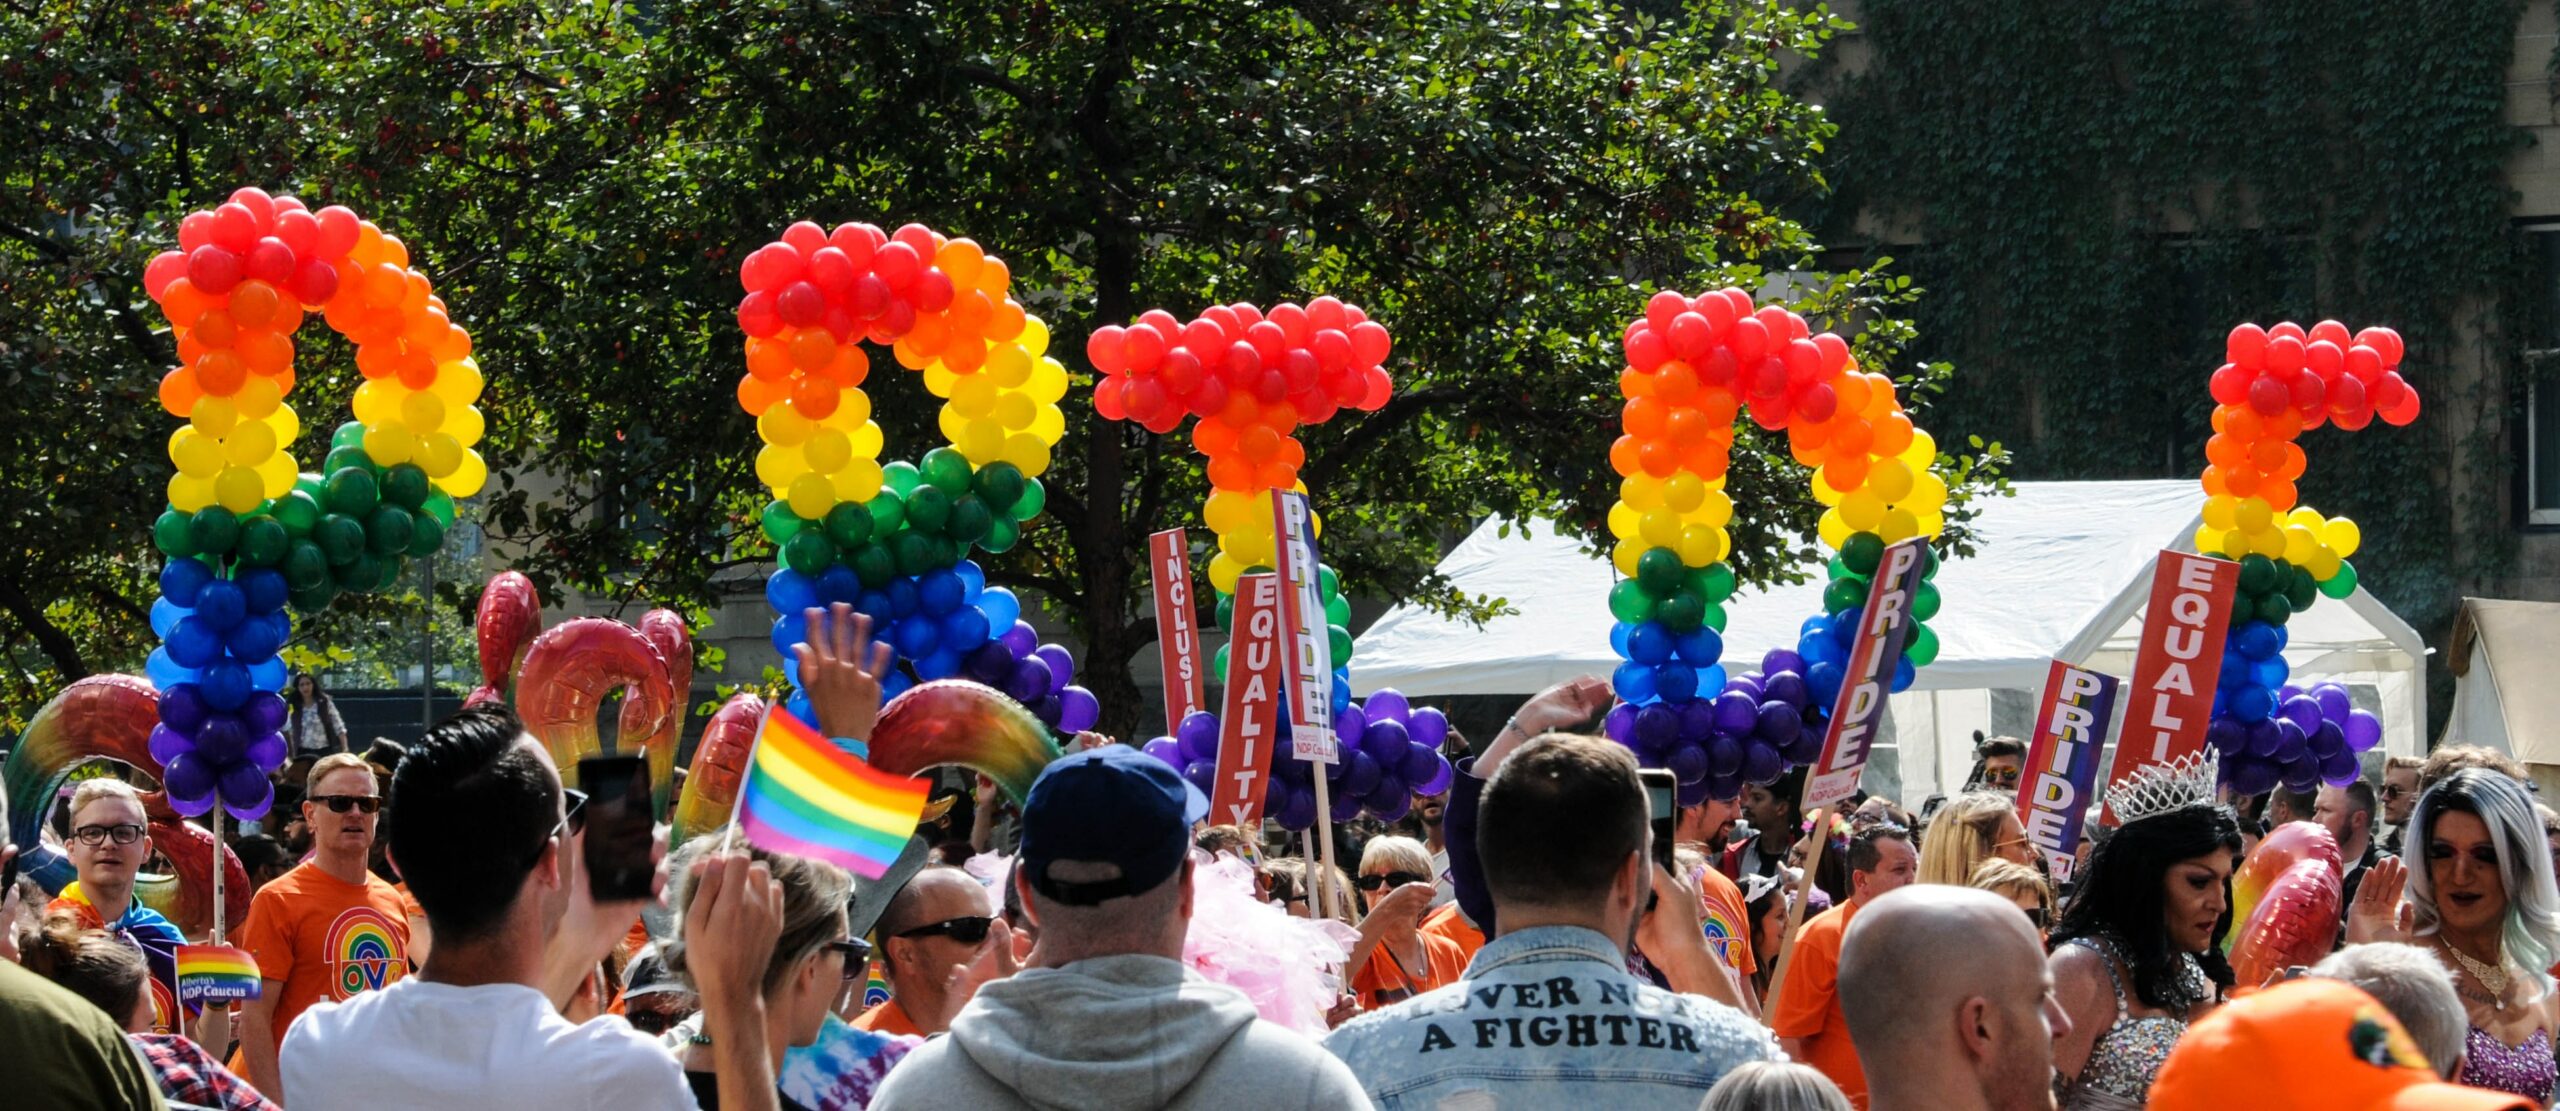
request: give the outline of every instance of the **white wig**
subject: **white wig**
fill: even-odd
[[[2492,770],[2466,769],[2450,775],[2428,790],[2417,803],[2410,822],[2414,832],[2405,851],[2415,857],[2406,882],[2418,936],[2436,935],[2442,923],[2425,854],[2438,817],[2450,811],[2477,816],[2487,828],[2508,902],[2502,939],[2505,962],[2524,971],[2544,992],[2554,987],[2548,970],[2560,954],[2560,896],[2540,821],[2528,791],[2514,779]]]

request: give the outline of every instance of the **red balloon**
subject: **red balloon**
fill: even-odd
[[[1117,377],[1108,377],[1098,384],[1093,392],[1093,402],[1098,415],[1108,420],[1122,420],[1127,416],[1121,389],[1127,380]]]
[[[1313,298],[1306,307],[1311,326],[1319,331],[1346,331],[1354,323],[1347,314],[1345,303],[1329,294]]]
[[[1216,377],[1205,375],[1188,400],[1189,407],[1193,413],[1205,418],[1223,410],[1231,399],[1231,390],[1226,382]]]
[[[850,297],[853,287],[861,272],[845,251],[830,244],[812,253],[808,258],[809,281],[830,300],[842,300]]]
[[[179,228],[179,251],[189,253],[212,242],[212,214],[208,211],[196,211],[182,218]]]
[[[1245,342],[1249,343],[1266,365],[1280,363],[1288,348],[1284,332],[1278,325],[1266,320],[1252,325],[1246,329]]]
[[[2397,408],[2409,389],[2404,379],[2396,372],[2386,372],[2367,389],[2367,398],[2378,414],[2387,413]]]
[[[2307,334],[2301,326],[2291,321],[2283,321],[2267,330],[2271,339],[2280,337],[2290,338],[2299,342],[2307,342]]]
[[[2250,383],[2254,373],[2234,363],[2225,363],[2210,376],[2209,391],[2214,400],[2220,405],[2237,405],[2247,401]]]
[[[784,326],[774,304],[773,294],[763,291],[749,293],[741,302],[736,312],[740,328],[752,337],[772,337]]]
[[[1754,365],[1769,353],[1770,337],[1765,325],[1755,317],[1745,317],[1734,322],[1727,342],[1737,360],[1744,365]]]
[[[1690,301],[1678,292],[1667,290],[1655,292],[1648,300],[1643,321],[1656,333],[1666,334],[1670,331],[1672,319],[1689,310]]]
[[[829,245],[826,230],[813,222],[804,220],[788,225],[780,240],[805,259],[819,250]]]
[[[1311,330],[1306,311],[1294,303],[1284,302],[1273,309],[1269,315],[1269,322],[1280,327],[1285,343],[1293,347],[1302,347],[1307,344]]]
[[[2393,409],[2379,414],[2385,422],[2396,427],[2408,425],[2419,417],[2422,406],[2418,392],[2412,389],[2404,394],[2399,405]]]
[[[2304,374],[2292,378],[2289,392],[2291,405],[2307,414],[2325,413],[2326,387],[2321,377],[2311,374]]]
[[[231,251],[215,245],[208,245],[197,249],[188,256],[187,278],[197,290],[210,295],[226,294],[239,283],[241,276],[240,257]]]
[[[1719,292],[1701,295],[1694,304],[1694,311],[1707,322],[1715,338],[1720,341],[1730,342],[1730,333],[1735,322],[1748,311],[1747,299],[1738,309],[1736,303]]]
[[[2345,351],[2342,362],[2342,375],[2351,376],[2368,385],[2379,379],[2384,371],[2384,360],[2380,352],[2374,347],[2361,342]]]
[[[898,304],[888,284],[875,273],[864,273],[855,280],[847,307],[857,320],[877,320],[890,313],[892,306]],[[895,334],[904,335],[905,328],[891,328]]]
[[[1371,367],[1366,370],[1368,388],[1367,393],[1357,407],[1365,411],[1374,411],[1382,407],[1392,394],[1392,380],[1388,372],[1379,367]]]
[[[2305,365],[2305,349],[2301,341],[2295,337],[2280,335],[2270,339],[2266,351],[2267,369],[2279,374],[2288,375],[2301,371]]]
[[[917,311],[929,313],[944,311],[952,306],[956,295],[954,286],[948,275],[939,268],[931,268],[924,271],[918,279],[913,297]]]
[[[332,263],[316,258],[304,258],[297,269],[289,286],[295,296],[304,306],[317,306],[325,304],[334,296],[340,283],[339,271]]]
[[[1392,341],[1386,328],[1371,321],[1364,321],[1349,330],[1354,349],[1354,364],[1366,368],[1380,367],[1391,353]],[[1385,381],[1382,375],[1372,381]]]
[[[2226,340],[2226,360],[2246,370],[2263,369],[2268,339],[2267,332],[2254,323],[2244,323],[2233,328]]]
[[[227,202],[214,210],[212,230],[212,243],[235,253],[244,253],[255,244],[262,232],[259,222],[249,208],[241,204]]]
[[[1167,350],[1167,346],[1162,335],[1152,328],[1138,327],[1125,330],[1124,337],[1126,354],[1125,363],[1130,373],[1144,375],[1154,373],[1162,362]],[[1133,407],[1132,412],[1144,420],[1144,413]],[[882,249],[884,254],[898,246],[892,244]]]
[[[2239,986],[2260,987],[2283,975],[2291,966],[2315,964],[2333,949],[2341,913],[2342,885],[2332,863],[2308,858],[2297,862],[2283,872],[2235,931],[2230,963]]]
[[[777,312],[784,323],[794,327],[810,327],[818,325],[824,318],[826,306],[824,296],[814,283],[805,280],[793,282],[782,287],[774,300]]]
[[[2291,403],[2291,396],[2284,382],[2270,376],[2262,376],[2250,384],[2248,402],[2253,410],[2264,416],[2273,416],[2285,409]]]
[[[178,251],[167,251],[156,255],[146,267],[144,275],[144,287],[147,295],[156,300],[163,296],[169,285],[178,279],[187,275],[188,265],[188,255]]]
[[[1836,393],[1829,383],[1817,382],[1805,388],[1794,400],[1793,412],[1805,421],[1817,424],[1830,420],[1836,411],[1838,401]]]
[[[2307,334],[2309,342],[2328,342],[2335,346],[2342,348],[2348,345],[2351,341],[2349,332],[2343,324],[2335,320],[2322,320],[2314,325]]]
[[[1812,337],[1811,341],[1818,349],[1821,359],[1821,376],[1826,379],[1837,375],[1845,369],[1851,353],[1847,343],[1834,333],[1826,332]]]
[[[917,251],[907,243],[894,240],[878,249],[872,260],[872,269],[893,293],[904,293],[912,289],[923,270],[923,261]]]
[[[1750,390],[1755,407],[1765,398],[1782,395],[1788,386],[1787,365],[1775,358],[1765,358],[1758,361],[1751,371]],[[1755,322],[1746,320],[1737,324],[1737,332],[1741,328]]]
[[[871,260],[879,247],[887,242],[887,235],[875,226],[863,223],[845,223],[837,226],[828,236],[829,245],[843,253],[858,271],[867,270]]]
[[[296,270],[297,259],[294,251],[279,238],[271,236],[257,240],[244,259],[243,276],[277,286],[289,284]]]

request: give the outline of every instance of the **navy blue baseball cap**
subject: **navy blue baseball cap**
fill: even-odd
[[[1033,890],[1058,902],[1081,907],[1152,890],[1176,873],[1190,849],[1190,828],[1208,812],[1208,799],[1174,768],[1134,747],[1113,744],[1067,756],[1048,765],[1031,787],[1021,816],[1019,857]],[[1092,882],[1068,882],[1049,877],[1049,865],[1062,861],[1116,864],[1120,876]]]

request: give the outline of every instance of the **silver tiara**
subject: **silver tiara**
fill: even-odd
[[[2108,801],[2120,823],[2128,823],[2215,798],[2219,760],[2211,747],[2164,763],[2144,764],[2109,786]]]

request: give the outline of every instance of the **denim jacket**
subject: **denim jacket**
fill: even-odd
[[[1620,949],[1594,930],[1570,926],[1527,928],[1487,943],[1458,982],[1345,1023],[1323,1042],[1359,1078],[1381,1111],[1434,1109],[1457,1096],[1456,1107],[1607,1107],[1612,1111],[1670,1108],[1692,1111],[1717,1079],[1742,1062],[1780,1058],[1773,1036],[1739,1011],[1707,999],[1665,991],[1626,972]]]

